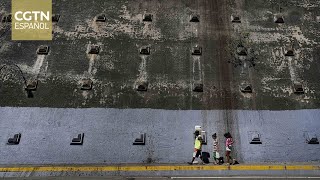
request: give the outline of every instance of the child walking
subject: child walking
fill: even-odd
[[[202,137],[203,136],[199,135],[195,138],[194,146],[194,150],[193,157],[191,162],[188,162],[188,164],[192,165],[196,157],[197,159],[199,156],[202,162],[201,164],[205,164],[203,162],[201,148],[202,150]]]
[[[232,149],[233,141],[231,134],[228,132],[229,133],[225,133],[224,135],[226,139],[226,144],[225,142],[226,150],[226,155],[227,163],[230,164],[230,163],[231,155],[230,157]],[[231,163],[232,164],[234,164],[234,162]],[[232,160],[235,161],[235,160],[236,159]]]
[[[212,136],[213,140],[213,163],[215,164],[219,164],[219,160],[220,156],[219,151],[219,147],[218,147],[219,145],[217,135],[215,132]]]

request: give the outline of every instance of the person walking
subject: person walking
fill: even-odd
[[[219,147],[218,147],[219,145],[217,135],[215,132],[212,136],[213,140],[213,163],[215,164],[219,164],[219,160],[220,156],[219,151]]]
[[[224,135],[226,139],[226,144],[225,142],[226,150],[226,159],[228,164],[230,164],[230,159],[232,158],[231,155],[230,157],[233,146],[233,142],[234,144],[231,134],[228,132],[224,134]],[[234,164],[234,162],[231,163]]]
[[[204,164],[202,158],[202,151],[201,153],[202,145],[202,137],[201,135],[197,135],[196,139],[195,137],[194,148],[193,157],[191,162],[188,162],[188,164],[192,165],[196,157],[197,159],[199,156],[202,162],[201,164]]]

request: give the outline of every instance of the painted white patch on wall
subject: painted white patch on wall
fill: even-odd
[[[291,80],[293,82],[295,82],[297,80],[297,76],[296,75],[294,61],[293,63],[294,59],[292,57],[288,57],[288,66],[290,74]]]
[[[141,56],[141,62],[139,66],[139,70],[138,68],[139,73],[138,77],[135,82],[134,87],[136,87],[136,85],[140,82],[142,82],[147,81],[148,77],[147,70],[146,71],[147,66],[147,62],[146,61],[147,57],[145,56]]]
[[[95,56],[97,55],[92,55],[94,54],[90,55],[89,63],[88,72],[90,74],[92,74],[92,70],[94,65],[95,60]]]
[[[201,73],[201,64],[200,57],[198,56],[193,56],[193,80],[196,81],[200,81],[202,80]]]
[[[38,54],[37,59],[34,65],[33,64],[32,73],[38,75],[40,72],[40,70],[42,66],[46,56],[44,55],[39,55]]]

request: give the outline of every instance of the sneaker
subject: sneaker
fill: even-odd
[[[194,164],[192,162],[188,162],[189,166],[190,165]]]
[[[231,165],[235,165],[236,159],[233,159]]]
[[[239,163],[236,159],[233,164],[234,165],[240,164]]]

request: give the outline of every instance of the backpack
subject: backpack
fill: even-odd
[[[208,164],[209,163],[210,153],[206,152],[202,152],[202,159],[204,163]]]
[[[224,161],[223,157],[219,157],[218,160],[218,164],[221,165],[225,162]]]

